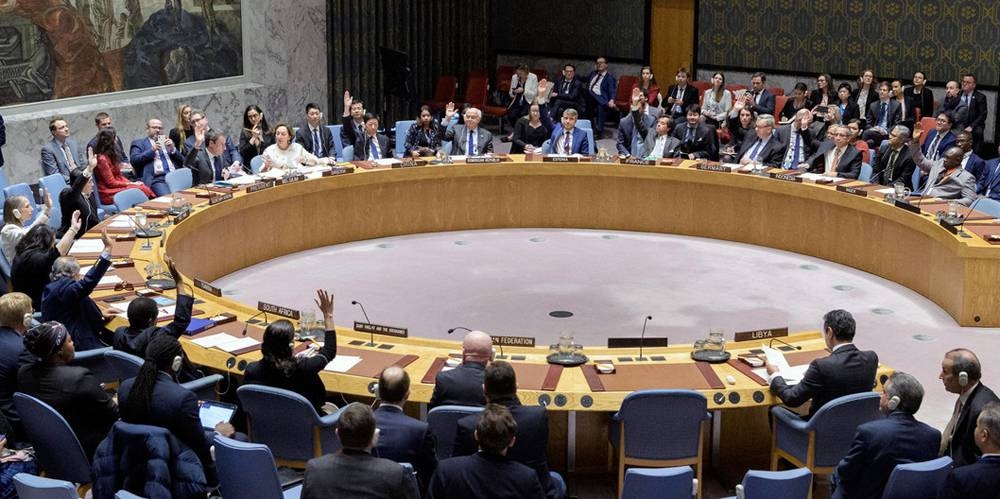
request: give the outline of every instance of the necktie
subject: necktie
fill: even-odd
[[[158,153],[162,164],[162,173],[166,173],[170,171],[171,167],[171,164],[163,148],[161,148]]]
[[[563,150],[564,154],[572,154],[572,139],[571,132],[567,130],[564,135]]]
[[[893,173],[895,164],[898,157],[898,151],[893,150],[889,158],[889,161],[887,167],[887,183],[893,179],[894,177]]]
[[[826,173],[836,176],[837,172],[837,168],[839,164],[840,159],[842,155],[843,151],[840,147],[835,152],[832,162],[831,161],[830,171]]]
[[[321,157],[321,145],[320,136],[318,128],[314,128],[313,131],[313,154],[318,157]]]
[[[213,159],[214,173],[214,180],[218,180],[222,179],[222,167],[221,156],[217,156]]]
[[[939,453],[941,455],[946,455],[956,426],[961,413],[962,406],[960,398],[955,404],[955,409],[951,418],[942,434],[942,438]]]
[[[66,143],[63,143],[62,148],[67,160],[68,165],[70,170],[73,170],[77,168],[77,166],[72,152]]]
[[[598,90],[600,86],[601,80],[602,80],[604,75],[600,73],[595,77],[591,90],[594,91]]]
[[[878,121],[878,125],[883,127],[886,125],[887,111],[887,103],[882,101],[880,108],[880,116]]]
[[[370,156],[372,160],[376,160],[381,159],[380,156],[377,143],[375,137],[369,137]]]
[[[928,151],[929,159],[934,160],[938,159],[938,148],[941,138],[941,134],[937,134],[934,140],[929,147]]]
[[[694,128],[693,128],[689,126],[687,130],[686,136],[685,139],[686,142],[692,142],[694,135]]]
[[[752,149],[748,158],[752,161],[756,161],[757,156],[758,152],[761,147],[763,143],[763,141],[762,140],[758,138],[753,149]]]
[[[795,132],[795,140],[793,148],[792,165],[794,167],[798,165],[800,161],[800,154],[801,140],[799,132]]]
[[[568,93],[569,81],[565,79],[562,88],[562,92],[560,93]]]
[[[474,131],[470,130],[468,136],[467,144],[466,149],[466,155],[475,155],[476,153],[474,139]]]

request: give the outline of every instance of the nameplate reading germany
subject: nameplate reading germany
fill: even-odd
[[[355,321],[354,326],[355,331],[404,338],[408,338],[408,329],[384,325],[359,322]]]
[[[776,328],[756,330],[752,331],[736,332],[734,335],[734,342],[740,342],[765,339],[788,336],[788,330],[787,326],[782,328]]]
[[[209,200],[209,206],[215,205],[228,200],[231,200],[233,197],[232,191],[228,193],[212,196]]]
[[[492,343],[495,345],[507,346],[524,347],[535,347],[535,338],[531,337],[509,336],[492,336]]]
[[[864,197],[868,197],[868,192],[864,190],[846,186],[838,185],[836,188],[837,191],[843,192]]]
[[[273,304],[258,301],[258,310],[262,312],[269,313],[292,319],[297,320],[300,318],[300,314],[298,310],[293,309]]]
[[[733,171],[733,168],[728,166],[724,166],[720,164],[708,163],[700,163],[695,166],[696,169],[700,170],[721,172],[730,173]]]
[[[211,294],[215,296],[222,297],[222,292],[221,288],[216,287],[205,281],[197,278],[193,280],[195,287],[196,287]]]
[[[770,173],[769,176],[770,178],[784,181],[801,183],[804,181],[801,177],[794,175],[779,173]]]

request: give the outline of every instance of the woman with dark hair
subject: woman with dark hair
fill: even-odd
[[[181,148],[182,154],[187,155],[187,151],[185,142],[187,138],[194,135],[193,125],[191,119],[192,107],[187,104],[183,103],[177,107],[177,114],[175,122],[175,127],[170,130],[168,135],[175,145]]]
[[[88,167],[86,171],[76,170],[70,172],[70,186],[64,189],[59,195],[60,207],[62,215],[60,228],[57,233],[59,238],[71,231],[74,212],[81,222],[78,230],[73,233],[73,238],[78,239],[83,234],[100,223],[96,199],[93,193],[94,185],[92,178],[92,168]],[[93,165],[96,166],[96,158]]]
[[[633,88],[638,88],[646,97],[648,106],[659,107],[661,98],[659,86],[652,71],[651,66],[641,66],[639,78]]]
[[[5,200],[3,208],[3,226],[0,230],[0,247],[9,262],[16,256],[16,245],[20,240],[32,227],[48,223],[52,204],[50,196],[46,192],[46,201],[42,213],[29,225],[25,225],[26,221],[32,218],[34,211],[34,203],[24,196],[10,196]]]
[[[703,96],[702,112],[706,122],[715,126],[726,126],[726,118],[732,108],[732,95],[729,90],[725,90],[725,78],[724,74],[720,72],[716,72],[711,79],[712,87],[705,92]]]
[[[326,391],[318,373],[336,356],[337,350],[333,316],[334,307],[333,296],[322,289],[317,291],[316,303],[323,315],[325,330],[324,344],[318,349],[311,348],[298,356],[293,355],[294,334],[295,328],[291,322],[283,319],[270,323],[264,333],[262,347],[262,360],[248,364],[245,373],[245,383],[264,385],[294,391],[307,399],[322,414]]]
[[[860,118],[860,109],[856,101],[851,97],[852,93],[851,84],[844,82],[838,86],[837,95],[837,99],[834,104],[838,108],[840,115],[840,124],[846,124],[851,120]]]
[[[817,76],[817,88],[810,92],[809,99],[814,106],[826,106],[833,105],[837,100],[837,96],[833,89],[833,81],[829,74],[822,73]]]
[[[111,331],[106,328],[104,315],[90,296],[110,266],[111,248],[112,242],[105,229],[102,233],[103,250],[97,261],[84,276],[80,276],[80,264],[73,256],[62,256],[53,263],[49,282],[43,290],[41,312],[43,321],[58,321],[68,329],[78,349],[84,351],[103,347],[111,343]]]
[[[303,166],[328,165],[336,161],[332,158],[326,157],[318,158],[307,150],[300,144],[293,141],[294,134],[291,126],[284,123],[278,123],[274,129],[275,143],[266,148],[263,153],[264,161],[260,172],[265,172],[272,169],[293,170]]]
[[[96,448],[118,418],[118,409],[112,396],[103,389],[92,373],[85,367],[69,365],[75,357],[75,346],[68,330],[60,323],[54,321],[41,324],[30,329],[24,334],[24,348],[37,357],[36,362],[21,366],[18,373],[18,391],[31,395],[50,405],[67,420],[81,444],[88,457],[92,457]]]
[[[536,103],[532,103],[526,116],[521,117],[515,124],[511,149],[510,154],[519,154],[535,152],[536,150],[540,151],[543,143],[548,139],[552,132],[541,118],[542,108]]]
[[[807,88],[806,84],[802,82],[797,82],[794,87],[792,98],[787,100],[782,110],[780,110],[780,121],[787,121],[792,120],[797,112],[801,109],[811,109],[813,106],[807,97]]]
[[[867,110],[869,104],[875,102],[879,99],[877,94],[878,82],[874,75],[874,71],[870,69],[865,69],[860,76],[858,80],[858,87],[851,92],[851,100],[857,104],[859,110]],[[849,123],[849,119],[842,117],[842,123]]]
[[[724,155],[723,162],[732,162],[735,156],[742,146],[742,143],[745,137],[754,137],[755,133],[756,115],[751,108],[747,107],[742,99],[737,101],[728,119],[727,128],[730,134],[730,140],[723,151]]]
[[[426,105],[420,107],[420,113],[415,123],[411,125],[406,134],[404,146],[404,155],[408,155],[413,157],[428,156],[433,156],[442,145],[440,137],[444,134],[443,127],[433,119],[431,109]]]
[[[241,133],[239,139],[239,150],[242,157],[249,162],[252,158],[261,154],[269,146],[274,143],[274,135],[268,124],[263,112],[257,105],[250,104],[245,110],[243,116],[243,124]]]
[[[93,152],[97,159],[97,164],[95,170],[98,192],[101,204],[114,205],[114,194],[130,188],[136,188],[142,190],[147,197],[151,199],[156,197],[152,190],[140,181],[131,182],[123,175],[119,166],[122,159],[118,157],[115,146],[116,140],[116,133],[113,127],[107,127],[98,132]]]
[[[32,300],[32,305],[35,310],[40,310],[43,290],[50,280],[49,275],[53,264],[58,258],[67,254],[73,243],[75,234],[79,231],[81,225],[79,212],[74,212],[69,230],[56,242],[54,230],[47,225],[40,225],[32,228],[21,240],[16,247],[17,255],[11,265],[11,289],[28,295]]]

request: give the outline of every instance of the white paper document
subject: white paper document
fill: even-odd
[[[782,352],[776,349],[762,345],[766,358],[766,362],[778,368],[778,373],[788,384],[792,385],[798,383],[802,378],[809,365],[804,365],[790,366]],[[767,380],[768,376],[765,368],[762,368],[753,371]]]
[[[361,357],[357,356],[342,355],[338,355],[325,366],[324,370],[328,371],[345,373],[361,361]]]
[[[225,343],[240,339],[226,333],[217,333],[217,334],[205,336],[203,337],[191,340],[193,343],[206,348],[210,348]]]
[[[106,275],[99,280],[98,286],[111,285],[115,285],[124,281],[121,278],[115,275]]]
[[[130,217],[122,215],[113,218],[108,226],[111,228],[133,228],[134,224]]]
[[[104,245],[101,239],[78,239],[71,248],[69,253],[72,255],[76,254],[99,253],[103,251]]]
[[[228,341],[217,345],[215,347],[227,352],[232,353],[242,349],[255,346],[260,344],[259,341],[251,337],[242,337],[244,338],[239,338],[232,341]]]

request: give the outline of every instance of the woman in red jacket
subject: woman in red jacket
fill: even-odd
[[[115,150],[116,132],[112,127],[102,129],[98,134],[93,152],[97,157],[97,166],[94,172],[96,177],[98,192],[101,204],[108,205],[114,204],[114,194],[130,188],[137,188],[141,190],[151,199],[156,197],[152,190],[141,182],[131,182],[121,173],[120,162],[125,158],[119,158]]]

